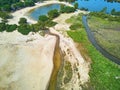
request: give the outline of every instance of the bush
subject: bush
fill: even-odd
[[[23,25],[18,26],[18,32],[19,32],[24,35],[28,35],[30,31],[31,32],[32,31],[32,27],[31,26],[26,24],[21,24]]]
[[[76,9],[73,7],[62,5],[61,4],[60,12],[63,13],[70,13],[75,11]]]
[[[72,24],[70,27],[71,30],[76,30],[82,27],[82,25],[77,23],[78,24]]]
[[[74,6],[75,9],[78,9],[78,3],[75,3]]]
[[[19,22],[17,23],[22,24],[26,24],[27,23],[27,19],[25,18],[20,18]]]
[[[37,21],[45,22],[49,20],[49,18],[45,15],[41,15],[40,17],[39,15],[39,20]]]
[[[17,26],[18,25],[14,24],[12,25],[6,25],[6,31],[8,32],[12,32],[12,31],[16,30]]]
[[[6,27],[5,23],[0,23],[0,32],[4,31],[6,28]]]
[[[55,9],[48,12],[48,17],[50,18],[54,18],[59,16],[59,13],[57,9]]]

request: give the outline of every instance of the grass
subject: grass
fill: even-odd
[[[88,90],[120,90],[120,66],[112,62],[106,58],[98,51],[96,49],[89,41],[87,37],[87,35],[84,28],[79,28],[81,29],[77,28],[79,29],[73,31],[71,30],[67,32],[70,37],[76,42],[82,44],[82,47],[80,48],[85,48],[84,51],[85,49],[87,53],[86,54],[90,57],[92,61],[90,73],[89,72],[90,78],[90,82],[91,88]],[[77,22],[75,18],[77,18],[77,19],[81,24],[80,19],[81,21],[81,15],[77,16],[79,17],[74,17],[73,19],[73,17],[66,21],[69,21],[72,25],[72,23]]]
[[[71,63],[69,61],[65,61],[65,63],[64,67],[66,75],[65,74],[64,80],[64,84],[65,84],[69,83],[72,78],[73,73]]]
[[[120,22],[111,21],[111,22],[107,20],[104,19],[104,20],[100,18],[96,17],[92,17],[94,16],[91,17],[88,19],[89,25],[92,31],[93,32],[94,32],[95,37],[98,43],[107,51],[113,55],[119,58],[120,58]]]

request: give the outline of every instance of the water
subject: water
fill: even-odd
[[[114,2],[110,3],[112,2],[108,2],[105,0],[76,0],[77,3],[78,1],[79,7],[80,8],[86,8],[90,11],[100,11],[104,8],[107,7],[107,13],[110,13],[113,8],[117,11],[120,11],[120,3]],[[60,4],[51,4],[49,5],[48,5],[41,7],[35,9],[30,15],[31,18],[35,20],[38,20],[38,17],[41,15],[47,15],[47,13],[51,10],[55,9],[59,10],[60,8]]]
[[[90,11],[100,11],[105,7],[107,7],[107,13],[110,13],[113,8],[117,11],[120,11],[120,3],[115,2],[111,3],[113,2],[108,2],[105,0],[76,0],[77,3],[78,1],[79,7],[80,8],[86,8]]]
[[[38,20],[39,16],[42,15],[47,15],[47,13],[51,10],[55,9],[59,10],[60,9],[60,5],[58,4],[52,4],[44,6],[43,6],[35,9],[30,15],[30,17],[34,19],[34,20]]]

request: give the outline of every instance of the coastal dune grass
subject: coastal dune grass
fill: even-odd
[[[86,32],[84,28],[79,28],[77,29],[73,31],[74,30],[67,31],[68,35],[76,42],[83,45],[80,46],[83,46],[78,48],[85,48],[86,52],[85,54],[87,54],[90,58],[92,63],[91,65],[90,74],[89,72],[90,78],[90,83],[89,90],[119,90],[120,88],[120,66],[114,63],[106,58],[98,51],[96,49],[90,42],[87,37],[87,36]],[[75,22],[81,22],[79,23],[83,22],[81,20],[82,16],[80,14],[79,16],[70,18],[71,19],[67,20],[68,23],[75,24]]]

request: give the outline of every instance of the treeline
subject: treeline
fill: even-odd
[[[22,2],[19,0],[0,0],[0,10],[3,11],[7,11],[8,12],[13,11],[26,7],[30,6],[34,6],[34,3],[36,3],[32,0],[26,0],[23,2]]]
[[[13,24],[8,24],[2,21],[0,24],[0,32],[6,31],[7,32],[13,32],[15,30],[19,30],[17,31],[24,35],[27,35],[31,32],[37,32],[41,30],[47,30],[47,28],[55,25],[56,23],[57,22],[53,22],[48,16],[44,15],[42,15],[41,17],[40,15],[38,22],[35,24],[30,25],[30,24],[27,23],[27,19],[25,18],[20,18],[19,23],[18,21],[19,25]]]
[[[75,2],[75,0],[58,0],[61,1],[71,2]]]
[[[115,9],[112,9],[111,14],[113,15],[120,16],[120,11],[116,11]]]
[[[74,7],[66,6],[65,5],[61,5],[60,11],[56,10],[56,9],[49,11],[47,15],[43,15],[39,16],[39,19],[37,23],[35,24],[30,25],[30,24],[27,23],[27,19],[25,18],[20,18],[19,23],[18,21],[19,25],[14,24],[12,25],[7,24],[7,20],[6,19],[2,19],[2,22],[0,24],[0,32],[7,31],[7,32],[11,32],[15,30],[19,30],[17,31],[24,35],[26,35],[30,33],[31,32],[37,32],[41,30],[47,30],[49,26],[50,27],[51,27],[57,24],[55,23],[57,22],[53,22],[52,20],[60,15],[60,13],[69,13],[73,12],[77,9],[78,5],[76,4],[75,3]]]
[[[0,17],[6,19],[10,18],[12,16],[8,14],[10,13],[8,12],[11,12],[12,10],[12,12],[17,10],[20,9],[24,8],[25,7],[34,6],[35,4],[35,2],[41,1],[45,1],[43,0],[22,0],[24,1],[18,0],[0,0]]]
[[[119,2],[120,4],[120,0],[106,0],[104,1],[111,2]]]
[[[90,14],[88,15],[93,16],[99,17],[103,19],[108,19],[110,21],[116,21],[120,22],[120,16],[114,16],[107,14],[106,14],[102,12],[90,12]]]

